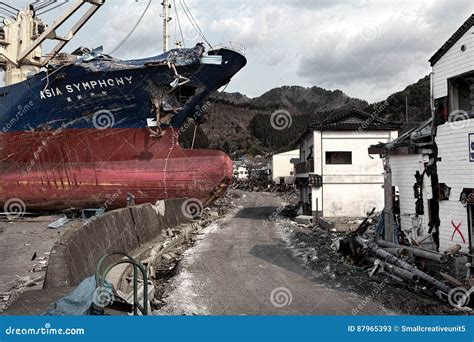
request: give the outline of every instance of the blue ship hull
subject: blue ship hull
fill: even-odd
[[[167,86],[175,80],[176,76],[165,61],[170,52],[165,55],[133,61],[100,60],[72,64],[49,73],[42,72],[23,82],[9,86],[0,89],[0,126],[4,132],[19,131],[54,130],[68,128],[94,128],[92,118],[97,111],[103,110],[113,113],[113,128],[142,128],[147,126],[147,119],[155,118],[153,111],[153,87]],[[222,56],[222,65],[201,64],[197,61],[184,65],[177,64],[176,69],[179,75],[188,78],[189,82],[174,91],[183,93],[177,95],[185,99],[181,109],[173,115],[170,122],[160,126],[178,128],[189,118],[201,122],[203,112],[201,108],[208,95],[230,81],[231,77],[247,63],[245,57],[235,51],[224,49],[220,49],[209,53]]]
[[[180,147],[178,141],[181,127],[190,117],[199,123],[205,120],[204,102],[209,94],[226,84],[246,63],[246,58],[233,50],[221,49],[209,52],[211,62],[222,59],[220,64],[202,64],[198,49],[179,49],[156,57],[130,61],[120,61],[101,55],[84,57],[75,63],[57,66],[34,76],[23,82],[0,89],[0,203],[4,204],[4,211],[10,211],[8,205],[15,204],[25,210],[61,210],[69,208],[103,207],[105,202],[107,209],[125,206],[128,192],[133,195],[137,204],[168,198],[197,198],[205,204],[224,191],[232,176],[232,161],[221,151],[185,150]]]

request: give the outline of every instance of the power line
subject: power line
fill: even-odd
[[[173,6],[175,11],[176,19],[180,31],[181,39],[184,48],[185,47],[186,47],[183,33],[182,28],[181,26],[179,17],[175,0],[173,0]]]
[[[131,30],[119,44],[107,54],[112,54],[114,53],[121,48],[134,32],[141,22],[148,10],[151,4],[151,0],[149,0],[149,1],[146,7],[143,12],[134,26]]]
[[[180,0],[180,3],[187,17],[191,24],[200,36],[209,46],[212,50],[212,45],[209,43],[204,34],[200,28],[197,22],[193,16],[187,5],[184,0]]]

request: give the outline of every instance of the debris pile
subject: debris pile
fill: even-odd
[[[377,235],[371,234],[371,236],[364,234],[368,227],[369,218],[366,218],[361,224],[358,229],[345,235],[341,238],[334,241],[333,245],[335,250],[342,254],[345,258],[359,264],[365,264],[371,267],[369,275],[372,276],[377,273],[385,275],[414,290],[419,293],[435,294],[438,298],[448,301],[453,307],[463,307],[469,303],[468,296],[458,298],[454,298],[457,287],[468,286],[470,278],[470,269],[467,258],[459,254],[460,248],[454,246],[444,253],[431,250],[412,245],[403,245],[383,240]]]
[[[282,217],[288,215],[280,215],[279,222],[287,232],[287,241],[293,248],[295,255],[314,271],[314,277],[324,281],[330,286],[336,288],[343,288],[369,297],[386,309],[413,314],[432,314],[434,309],[437,313],[450,314],[466,313],[471,310],[465,307],[469,301],[469,291],[466,287],[469,271],[462,267],[466,258],[459,254],[452,254],[453,248],[445,253],[439,253],[412,246],[397,245],[381,240],[375,240],[376,233],[375,228],[377,218],[372,216],[362,221],[355,231],[347,233],[324,229],[317,225],[307,226]],[[288,206],[287,210],[292,210],[294,206]],[[410,305],[406,305],[406,301],[410,301]]]
[[[295,188],[291,185],[285,184],[276,184],[272,181],[265,179],[257,179],[253,178],[245,179],[238,179],[234,178],[232,183],[230,187],[231,189],[242,190],[252,192],[286,192]]]
[[[218,199],[210,206],[202,209],[190,223],[178,227],[165,230],[160,243],[156,244],[144,251],[137,259],[146,267],[148,276],[151,282],[148,285],[150,306],[151,310],[149,314],[161,308],[166,304],[164,295],[170,284],[171,278],[176,275],[179,270],[181,258],[182,254],[196,243],[202,238],[204,228],[208,227],[216,220],[221,217],[230,210],[236,207],[234,201],[235,197],[240,195],[233,193],[227,193]],[[118,298],[122,298],[126,303],[133,304],[133,283],[132,268],[128,266],[128,269],[122,271],[117,282],[112,284],[116,292]],[[142,301],[143,286],[140,277],[138,278],[139,294],[139,301]],[[130,311],[130,306],[123,306],[122,311]],[[116,305],[112,308],[118,309]]]

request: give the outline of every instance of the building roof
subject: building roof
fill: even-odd
[[[409,148],[405,151],[409,154],[413,153],[417,153],[417,148],[425,144],[430,144],[432,139],[431,134],[432,118],[419,123],[413,122],[405,123],[402,131],[398,137],[392,141],[387,143],[381,143],[370,146],[369,151],[370,154],[389,154],[400,148]]]
[[[382,131],[397,130],[400,128],[400,123],[390,122],[380,118],[377,112],[370,114],[354,107],[350,110],[337,115],[331,115],[325,120],[313,123],[309,126],[314,130],[352,130],[356,131],[373,130],[384,130]]]
[[[471,14],[471,15],[461,26],[443,45],[440,49],[438,49],[434,55],[429,59],[430,65],[433,66],[451,47],[470,29],[474,24],[474,14]]]
[[[362,132],[365,130],[371,130],[386,131],[399,130],[401,126],[399,123],[391,122],[384,120],[379,117],[380,113],[375,112],[371,114],[354,107],[349,110],[337,110],[328,112],[326,119],[310,124],[307,130],[297,139],[296,144],[300,144],[308,134],[316,130],[321,131],[349,131]]]
[[[294,149],[292,150],[291,150],[283,152],[273,154],[272,157],[279,156],[297,155],[299,155],[299,149]]]

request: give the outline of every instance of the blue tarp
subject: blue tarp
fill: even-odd
[[[64,316],[78,316],[95,314],[95,310],[93,308],[94,291],[96,290],[96,281],[94,275],[85,279],[71,292],[64,297],[60,299],[51,306],[45,314],[45,315]],[[112,287],[106,281],[105,285]]]

